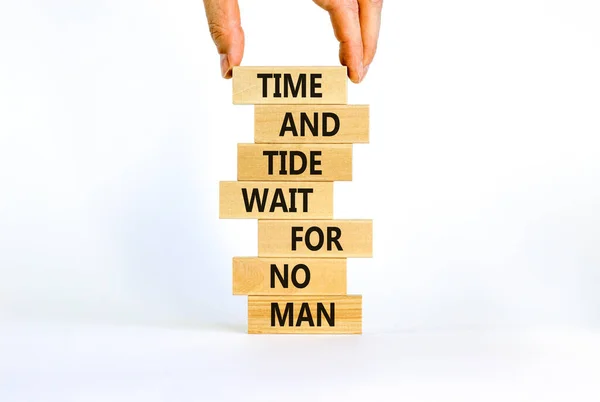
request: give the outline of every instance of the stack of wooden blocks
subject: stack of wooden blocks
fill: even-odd
[[[351,105],[347,103],[348,81],[346,67],[234,67],[233,72],[233,105],[254,105],[254,144],[237,144],[237,181],[220,182],[220,219],[258,219],[258,257],[233,257],[233,295],[248,295],[248,334],[297,333],[362,334],[362,295],[347,295],[347,258],[372,257],[372,219],[333,219],[333,186],[335,181],[352,181],[353,143],[369,143],[369,105]]]

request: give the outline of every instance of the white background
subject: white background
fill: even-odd
[[[257,255],[256,220],[218,220],[218,181],[236,179],[236,143],[253,141],[253,107],[231,105],[231,81],[220,79],[219,58],[209,35],[201,0],[140,1],[4,0],[0,3],[0,327],[0,400],[159,400],[293,399],[285,382],[302,381],[304,399],[328,395],[367,400],[375,388],[414,400],[476,397],[501,400],[531,397],[577,400],[598,395],[597,375],[600,350],[600,250],[600,5],[593,0],[385,1],[378,53],[363,84],[349,84],[349,102],[371,106],[371,143],[354,146],[354,181],[335,184],[335,217],[374,219],[374,258],[349,260],[349,292],[363,295],[364,335],[357,340],[341,337],[247,337],[245,299],[231,294],[231,257]],[[308,0],[242,0],[240,4],[246,39],[245,65],[338,65],[337,45],[326,13]],[[243,377],[263,365],[268,371],[280,366],[278,386],[261,376]]]

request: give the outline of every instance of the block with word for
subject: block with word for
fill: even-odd
[[[369,105],[256,105],[254,113],[254,135],[255,143],[342,143],[369,143]]]
[[[346,265],[346,259],[340,258],[321,259],[315,258],[273,258],[237,257],[233,260],[233,295],[345,295],[347,290]]]
[[[347,68],[342,66],[316,67],[271,67],[238,66],[233,67],[232,76],[233,104],[347,104]]]
[[[220,201],[219,218],[248,219],[255,219],[259,218],[268,219],[331,219],[333,215],[333,182],[263,182],[241,181],[225,181],[220,183]]]
[[[248,334],[299,334],[303,333],[310,334],[362,334],[362,295],[339,295],[337,296],[248,296]]]
[[[372,220],[258,220],[258,257],[336,257],[340,258],[359,257],[367,258],[372,257]]]
[[[238,144],[237,175],[237,181],[352,181],[352,144]]]

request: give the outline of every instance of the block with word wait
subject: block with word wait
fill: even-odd
[[[294,183],[284,182],[220,181],[220,205],[219,218],[250,219],[260,218],[267,219],[301,219],[305,218],[322,219],[331,219],[333,215],[333,182],[298,182]]]
[[[331,258],[336,257],[340,258],[361,257],[367,258],[372,257],[372,220],[258,220],[258,257],[320,257]]]
[[[254,113],[254,133],[255,143],[344,143],[348,144],[355,143],[369,143],[369,105],[256,105]]]
[[[352,181],[352,144],[345,144],[238,144],[237,181]]]
[[[345,295],[347,290],[346,267],[346,259],[340,258],[321,259],[315,258],[274,258],[234,257],[233,262],[233,295]]]
[[[362,295],[341,295],[339,296],[248,296],[248,334],[255,334],[342,334],[362,334]]]
[[[233,104],[347,104],[347,68],[342,66],[316,67],[271,67],[249,66],[235,66],[232,73]]]

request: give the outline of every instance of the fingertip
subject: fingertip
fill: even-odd
[[[228,52],[228,60],[229,68],[226,75],[226,78],[231,78],[234,67],[240,66],[243,58],[245,45],[245,37],[243,29],[240,26],[237,31],[233,41],[232,42]]]
[[[348,78],[354,83],[360,83],[364,75],[364,71],[362,60],[358,57],[353,57],[353,53],[350,51],[341,49],[340,54],[340,63],[347,68],[348,72]]]
[[[364,78],[365,74],[364,65],[362,61],[361,60],[359,67],[359,84]]]
[[[223,78],[227,79],[232,78],[233,68],[240,65],[243,57],[244,47],[243,38],[239,41],[230,46],[228,53],[220,54],[220,60],[221,74]]]
[[[222,77],[226,79],[231,78],[232,68],[231,64],[230,63],[229,58],[227,54],[221,54],[220,57],[220,63],[221,73]]]
[[[361,82],[364,78],[364,68],[362,62],[356,65],[352,70],[352,76],[351,78],[352,82],[356,83],[357,84]]]
[[[371,64],[367,64],[364,68],[363,70],[363,74],[361,79],[361,83],[364,80],[368,72],[370,65]]]
[[[357,67],[349,67],[348,70],[348,77],[353,83],[357,84],[361,82],[363,78],[364,74],[361,68]]]

